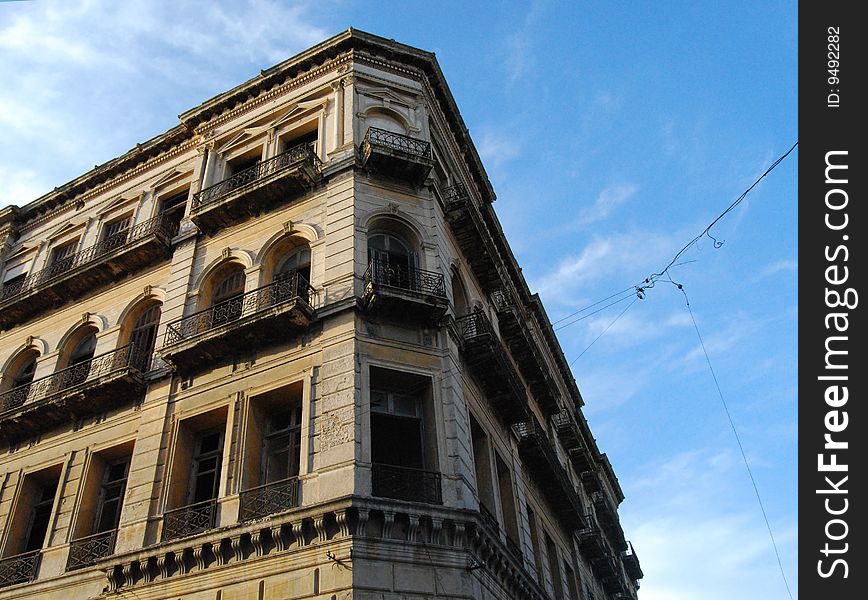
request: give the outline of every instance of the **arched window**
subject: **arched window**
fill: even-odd
[[[16,371],[12,379],[12,388],[30,384],[33,380],[35,374],[37,363],[38,354],[34,351],[25,361]]]
[[[274,296],[275,302],[280,302],[292,297],[299,297],[308,302],[309,296],[308,288],[310,280],[310,249],[302,246],[291,253],[278,263],[274,271],[273,281],[277,283]]]
[[[96,330],[89,328],[79,335],[68,356],[67,362],[67,366],[62,377],[62,384],[67,386],[78,384],[86,380],[89,374],[91,365],[90,362],[94,355],[97,343],[96,334]]]
[[[246,275],[241,265],[232,265],[231,270],[224,274],[215,287],[211,302],[212,327],[240,318],[242,311]]]
[[[4,374],[0,383],[0,411],[21,406],[25,401],[30,391],[30,385],[34,378],[39,354],[35,349],[30,348],[17,356],[11,363]]]
[[[142,367],[146,367],[155,347],[157,331],[161,315],[161,304],[154,304],[144,310],[137,319],[130,333],[130,344],[132,355],[132,363]]]
[[[459,276],[457,272],[453,272],[451,283],[453,295],[453,306],[454,314],[457,318],[463,316],[469,313],[469,304],[466,292]]]
[[[392,235],[384,233],[379,233],[368,237],[368,256],[372,276],[375,283],[406,289],[416,289],[417,285],[416,278],[417,256],[404,241]]]

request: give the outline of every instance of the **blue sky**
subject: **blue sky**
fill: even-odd
[[[519,3],[322,1],[307,3],[237,0],[233,2],[45,1],[0,3],[0,206],[27,202],[177,124],[176,116],[310,45],[351,26],[435,52],[499,196],[494,205],[532,290],[540,292],[553,321],[632,285],[661,268],[797,140],[797,2],[547,2]],[[627,497],[621,508],[622,521],[645,570],[641,600],[765,600],[787,597],[765,524],[680,291],[661,283],[629,308],[573,365],[597,442],[609,454]],[[711,232],[725,244],[717,250],[707,237],[686,253],[671,275],[684,286],[765,503],[791,589],[796,596],[797,294],[797,150]],[[628,300],[557,331],[568,360],[574,360],[629,305]]]

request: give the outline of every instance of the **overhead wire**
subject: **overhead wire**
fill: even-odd
[[[774,161],[747,189],[696,236],[681,248],[663,269],[648,276],[640,283],[632,287],[637,297],[574,359],[569,363],[570,367],[614,325],[637,300],[644,299],[646,291],[655,287],[657,281],[666,276],[666,282],[675,285],[684,296],[691,319],[728,421],[734,435],[767,528],[780,571],[788,596],[792,600],[792,595],[771,525],[739,434],[725,399],[718,379],[683,285],[672,279],[670,268],[695,261],[678,262],[679,258],[706,235],[711,240],[715,249],[722,247],[724,242],[711,235],[712,228],[724,217],[737,207],[757,185],[783,161],[799,145],[797,140],[788,150]],[[558,327],[558,330],[578,322],[627,298],[625,297],[585,316]],[[594,306],[624,293],[622,290],[590,306]],[[587,309],[585,308],[556,322],[560,322]]]

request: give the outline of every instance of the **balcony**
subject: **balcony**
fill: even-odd
[[[535,399],[546,414],[550,414],[559,408],[556,399],[557,387],[548,372],[548,368],[543,358],[544,351],[537,343],[528,325],[529,320],[514,300],[512,295],[507,289],[499,289],[492,294],[492,300],[498,316],[499,330]]]
[[[485,313],[478,311],[456,319],[456,325],[462,344],[461,349],[466,363],[482,386],[483,390],[503,420],[509,425],[526,420],[529,414],[526,395],[516,371]]]
[[[529,471],[549,501],[557,515],[568,528],[579,529],[585,526],[584,509],[581,500],[573,487],[568,475],[559,461],[544,430],[540,426],[534,418],[528,421],[514,425],[513,430],[518,438],[518,450]]]
[[[245,522],[263,518],[299,507],[299,482],[297,478],[291,478],[242,491],[240,495],[240,521]]]
[[[628,549],[621,552],[621,558],[626,574],[634,581],[642,579],[644,575],[640,566],[638,557],[636,554],[631,542],[627,542]]]
[[[585,515],[586,526],[577,532],[578,545],[581,552],[592,562],[603,558],[611,552],[608,544],[605,539],[594,514],[589,513]]]
[[[421,185],[425,180],[433,165],[432,153],[430,143],[419,139],[377,128],[369,127],[360,145],[359,152],[361,166],[374,173],[388,177],[405,181],[416,186]]]
[[[315,187],[321,176],[322,164],[310,144],[305,143],[294,147],[274,157],[258,163],[196,193],[192,198],[190,218],[204,232],[211,233],[229,225],[254,217]]]
[[[372,259],[364,275],[365,287],[362,300],[366,310],[384,317],[395,317],[426,322],[437,322],[445,313],[449,304],[445,289],[444,276],[439,273],[403,266],[394,266]]]
[[[217,500],[213,499],[164,512],[161,542],[178,539],[207,531],[214,528],[216,523]]]
[[[567,451],[577,474],[583,474],[588,471],[594,471],[595,465],[591,452],[584,442],[575,419],[571,415],[568,410],[562,410],[551,417],[554,428],[563,446]]]
[[[0,588],[20,583],[30,582],[34,580],[37,574],[37,570],[39,565],[40,552],[39,550],[0,559]]]
[[[442,504],[441,476],[440,472],[375,463],[371,467],[372,479],[372,496],[381,497],[431,504]]]
[[[124,403],[130,403],[143,394],[145,387],[143,374],[150,362],[150,355],[130,344],[61,370],[0,394],[0,434],[8,439],[20,439],[61,424],[68,424],[84,416],[99,413]]]
[[[464,184],[460,183],[442,190],[440,195],[445,217],[460,247],[468,261],[471,269],[487,291],[497,287],[501,284],[501,276],[497,266],[498,252],[488,231],[481,213],[472,201]]]
[[[613,547],[619,550],[625,550],[627,546],[616,508],[605,491],[602,490],[591,493],[591,500],[600,523],[612,542]]]
[[[316,290],[312,288],[304,277],[296,272],[290,276],[167,324],[164,347],[159,351],[162,359],[183,373],[187,373],[199,367],[271,344],[286,340],[289,336],[310,326],[315,317],[314,309]]]
[[[156,262],[168,259],[171,254],[171,239],[176,232],[175,225],[159,216],[126,229],[94,245],[14,282],[13,284],[0,287],[0,330],[23,323],[27,320],[86,294],[91,294],[100,288]]]
[[[90,566],[102,559],[111,556],[114,551],[117,529],[99,533],[74,540],[70,544],[69,553],[67,563],[67,570],[73,570]]]

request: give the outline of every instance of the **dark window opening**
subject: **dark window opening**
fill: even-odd
[[[379,368],[373,366],[370,371],[370,401],[371,453],[373,484],[373,495],[378,496],[433,503],[441,503],[440,477],[438,467],[436,433],[431,396],[431,378]]]
[[[77,240],[65,244],[54,249],[51,254],[49,262],[49,266],[53,269],[61,270],[72,267],[75,251],[77,247]]]
[[[496,468],[503,521],[504,526],[507,536],[519,547],[519,537],[512,477],[509,469],[506,464],[496,452],[495,454]]]
[[[563,587],[559,565],[558,555],[556,545],[549,535],[545,533],[546,546],[548,557],[548,562],[552,583],[555,600],[564,600]]]
[[[218,496],[222,458],[223,442],[223,428],[199,433],[196,439],[191,480],[189,503],[193,504],[217,498]]]
[[[281,152],[284,152],[294,147],[304,144],[309,144],[315,151],[315,144],[318,138],[317,131],[314,123],[314,129],[306,133],[299,135],[292,133],[281,138]]]
[[[30,521],[25,538],[23,553],[41,549],[44,545],[49,528],[55,496],[59,479],[54,478],[42,483],[35,496],[35,501],[30,514]]]
[[[489,515],[494,515],[495,501],[493,487],[489,440],[484,430],[472,415],[470,417],[471,437],[477,492],[480,503]]]
[[[240,318],[243,306],[243,301],[242,297],[244,293],[246,276],[244,270],[239,266],[235,266],[230,273],[221,280],[216,287],[212,299],[212,326],[217,326]]]
[[[19,367],[12,380],[12,386],[13,388],[29,384],[33,381],[36,370],[38,355],[34,355],[27,358],[23,364]]]
[[[264,441],[264,456],[262,472],[262,481],[267,484],[298,476],[300,463],[301,427],[301,405],[272,411],[267,434]]]
[[[94,529],[93,533],[101,533],[117,529],[119,522],[128,475],[129,459],[123,459],[106,466],[101,487]]]
[[[126,233],[131,223],[131,217],[129,216],[107,223],[104,228],[102,238],[104,240],[125,238]]]
[[[157,332],[161,315],[161,304],[154,304],[143,312],[137,319],[133,326],[130,336],[130,340],[133,364],[146,368],[155,347]]]
[[[368,258],[372,268],[374,281],[380,284],[406,289],[416,289],[415,279],[418,256],[409,249],[408,245],[396,237],[386,234],[375,234],[368,237]]]
[[[96,334],[93,330],[82,335],[71,351],[69,357],[67,370],[62,379],[62,383],[66,385],[75,385],[83,382],[87,379],[91,367],[90,362],[94,355],[97,343]]]
[[[189,190],[185,190],[163,199],[160,201],[158,213],[168,227],[171,234],[173,235],[177,233],[182,219],[185,213]]]
[[[534,557],[535,566],[537,571],[537,579],[540,584],[544,586],[544,570],[543,566],[539,532],[537,526],[536,515],[529,505],[526,506],[531,541]]]

